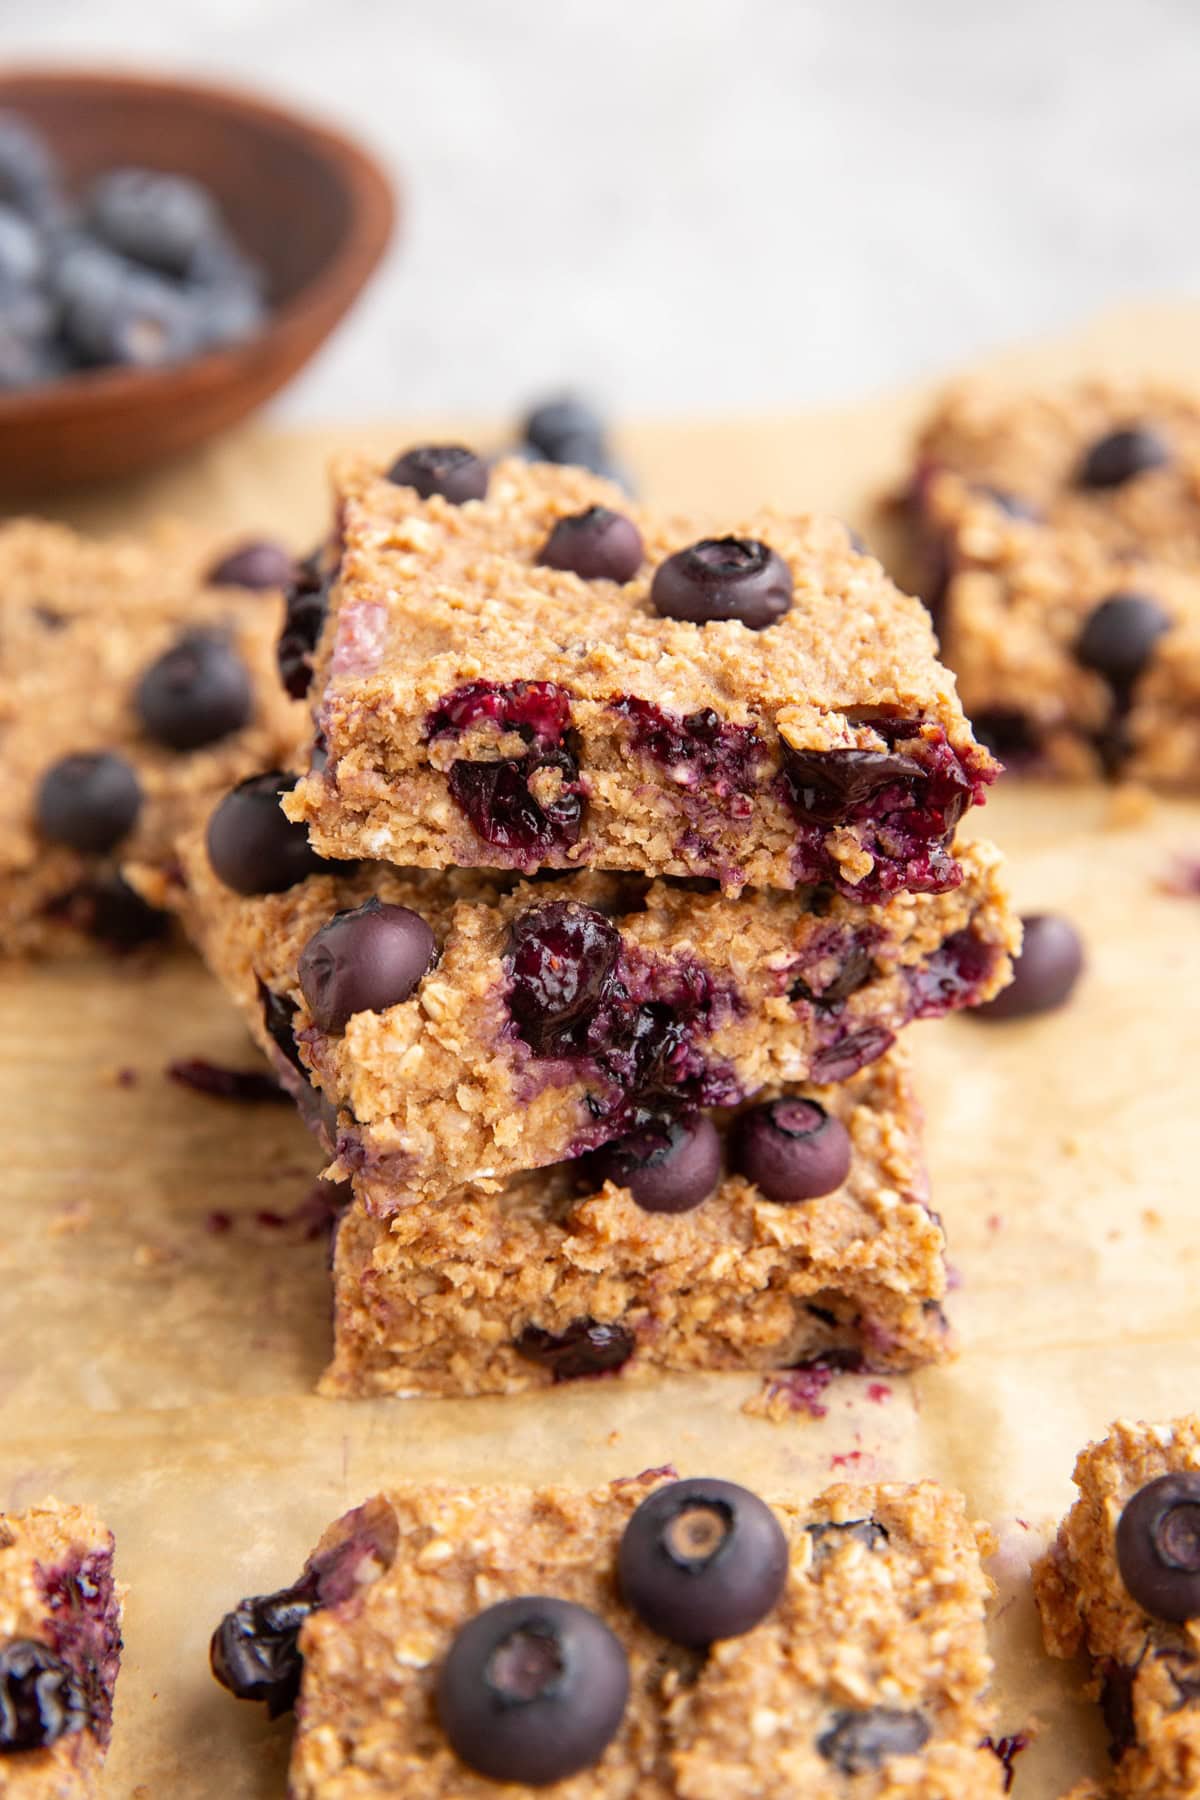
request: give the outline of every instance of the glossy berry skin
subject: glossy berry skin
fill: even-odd
[[[408,999],[437,958],[437,943],[427,923],[413,910],[397,905],[384,905],[374,896],[357,909],[337,914],[315,933],[302,951],[298,966],[299,982],[315,1024],[324,1032],[340,1033],[354,1013],[381,1012]]]
[[[623,1599],[650,1629],[684,1646],[701,1649],[721,1639],[740,1636],[751,1630],[777,1605],[786,1585],[789,1563],[787,1540],[772,1510],[757,1496],[739,1485],[715,1479],[695,1478],[662,1486],[641,1503],[627,1525],[618,1552],[618,1579]]]
[[[1155,1618],[1178,1624],[1200,1617],[1200,1471],[1185,1471],[1158,1478],[1142,1488],[1124,1507],[1116,1529],[1116,1552],[1121,1578],[1131,1598]]]
[[[660,616],[701,625],[717,621],[734,620],[757,632],[776,624],[791,608],[794,584],[790,569],[778,554],[759,541],[729,538],[703,540],[669,557],[656,571],[650,589],[650,603]]]
[[[295,560],[283,546],[270,540],[251,540],[241,544],[221,558],[208,572],[206,579],[212,585],[232,585],[255,591],[285,588],[294,580],[296,572]]]
[[[629,1667],[621,1644],[599,1617],[576,1603],[541,1596],[500,1601],[469,1621],[457,1634],[437,1679],[437,1715],[453,1750],[467,1766],[491,1780],[542,1788],[595,1765],[620,1727],[629,1693]]]
[[[630,519],[605,507],[594,506],[581,513],[567,516],[557,521],[536,559],[541,565],[576,574],[585,580],[604,579],[627,584],[642,565],[644,548],[640,532]]]
[[[710,1119],[700,1113],[652,1121],[635,1132],[608,1145],[594,1155],[591,1171],[597,1179],[627,1189],[640,1207],[649,1212],[679,1214],[697,1207],[714,1192],[721,1175],[721,1149],[719,1136]]]
[[[321,1606],[317,1581],[308,1574],[290,1589],[245,1599],[221,1621],[210,1642],[210,1662],[214,1678],[238,1698],[266,1703],[270,1718],[291,1710],[299,1693],[303,1664],[298,1645],[299,1630],[305,1619]]]
[[[223,636],[199,631],[186,634],[145,671],[135,693],[135,706],[143,728],[154,741],[175,751],[192,751],[217,742],[246,726],[253,714],[254,696],[250,674],[237,651]]]
[[[583,1024],[598,1007],[611,981],[620,949],[620,934],[610,921],[595,910],[570,901],[555,901],[520,914],[512,924],[509,948],[511,975],[510,1009],[521,1036],[538,1054],[549,1054],[569,1040],[573,1027]]]
[[[288,821],[279,805],[279,796],[295,787],[298,776],[275,771],[245,780],[225,796],[210,818],[207,833],[207,848],[213,870],[226,885],[244,896],[281,892],[327,866],[310,846],[305,827]]]
[[[526,1326],[514,1342],[516,1354],[549,1370],[555,1384],[612,1373],[624,1366],[632,1357],[636,1348],[633,1334],[624,1326],[583,1317],[572,1321],[557,1335],[534,1325]]]
[[[1168,446],[1158,434],[1144,426],[1130,426],[1113,431],[1094,443],[1087,452],[1080,466],[1078,479],[1081,486],[1093,489],[1106,489],[1121,486],[1141,473],[1165,464],[1171,458]]]
[[[139,780],[129,764],[112,752],[68,754],[45,772],[38,790],[35,806],[38,828],[49,841],[66,845],[82,854],[104,854],[114,849],[133,829],[143,800]]]
[[[731,1142],[731,1163],[770,1201],[787,1204],[814,1199],[835,1191],[848,1177],[852,1160],[852,1146],[845,1126],[814,1100],[788,1096],[747,1110],[735,1121]]]
[[[1162,606],[1150,596],[1132,592],[1123,592],[1108,596],[1090,613],[1076,642],[1075,655],[1079,663],[1102,676],[1119,695],[1126,695],[1147,665],[1158,639],[1171,629],[1172,619]]]
[[[488,469],[486,463],[466,447],[457,445],[423,445],[413,448],[396,459],[387,473],[387,479],[397,485],[412,488],[422,500],[437,495],[456,505],[485,499],[488,487]]]
[[[1068,919],[1056,914],[1024,915],[1022,949],[1014,961],[1012,982],[993,999],[971,1010],[970,1016],[984,1022],[1013,1020],[1037,1016],[1062,1007],[1072,994],[1084,968],[1084,949],[1078,932]]]
[[[328,582],[322,566],[322,553],[319,548],[301,563],[288,589],[285,600],[285,619],[277,647],[277,663],[282,684],[292,699],[305,698],[311,684],[313,659],[325,618],[328,598]]]
[[[35,1640],[13,1639],[0,1643],[0,1756],[47,1748],[65,1736],[86,1728],[91,1722],[91,1711],[80,1681],[69,1665],[46,1645]],[[5,1785],[0,1772],[0,1789]]]

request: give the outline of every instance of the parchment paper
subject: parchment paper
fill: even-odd
[[[184,954],[150,964],[85,962],[25,971],[1,964],[0,1506],[21,1506],[50,1492],[95,1503],[116,1529],[120,1575],[131,1587],[107,1793],[115,1800],[279,1800],[290,1728],[224,1696],[206,1672],[207,1636],[236,1598],[290,1581],[325,1523],[391,1478],[422,1476],[602,1479],[672,1459],[683,1472],[723,1473],[770,1491],[811,1491],[841,1477],[937,1477],[959,1485],[1002,1536],[994,1639],[1004,1731],[1042,1721],[1041,1737],[1017,1762],[1017,1800],[1049,1800],[1104,1764],[1101,1730],[1078,1692],[1080,1671],[1042,1657],[1024,1569],[1066,1503],[1074,1452],[1118,1414],[1164,1417],[1200,1402],[1195,1070],[1200,1064],[1200,900],[1163,891],[1174,855],[1200,855],[1200,802],[1118,808],[1105,793],[1004,785],[977,822],[1010,851],[1020,905],[1064,909],[1086,932],[1091,966],[1071,1007],[1043,1021],[993,1027],[965,1020],[913,1028],[927,1109],[933,1185],[961,1282],[950,1300],[963,1354],[871,1401],[865,1381],[845,1376],[827,1391],[828,1415],[771,1425],[740,1410],[757,1383],[740,1377],[683,1379],[642,1387],[602,1381],[510,1401],[333,1403],[310,1396],[330,1337],[324,1253],[305,1206],[318,1159],[288,1110],[205,1099],[165,1080],[169,1059],[198,1056],[249,1068],[254,1052],[219,994]],[[834,416],[629,431],[627,449],[648,496],[674,504],[741,506],[758,497],[831,506],[870,526],[870,496],[901,468],[906,428],[926,396],[916,393]],[[139,489],[54,509],[95,527],[164,509],[313,539],[320,525],[324,455],[354,432],[284,438],[254,430]],[[1017,371],[1090,365],[1200,371],[1200,311],[1174,308],[1102,321],[1069,346],[1046,346],[1000,365]],[[412,422],[363,435],[383,452],[415,438]]]

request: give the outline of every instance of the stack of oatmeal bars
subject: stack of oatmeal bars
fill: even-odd
[[[1007,981],[1018,934],[993,846],[955,833],[998,770],[967,725],[927,617],[837,520],[776,514],[699,523],[651,514],[585,471],[512,460],[490,466],[461,447],[422,446],[383,470],[352,459],[335,469],[334,529],[291,590],[279,659],[286,688],[309,703],[312,730],[297,762],[243,781],[184,836],[153,897],[174,906],[312,1126],[347,1197],[335,1242],[335,1355],[324,1386],[336,1394],[508,1392],[611,1370],[910,1368],[945,1353],[943,1234],[922,1171],[918,1106],[898,1033],[906,1024],[990,999]]]

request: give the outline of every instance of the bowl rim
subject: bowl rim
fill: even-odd
[[[403,212],[399,187],[373,154],[334,125],[236,83],[116,65],[73,66],[66,64],[6,64],[0,71],[0,110],[20,111],[19,89],[110,92],[135,89],[183,94],[259,120],[306,141],[341,177],[349,199],[346,234],[336,253],[289,300],[269,309],[265,326],[246,341],[155,369],[109,367],[78,371],[36,387],[0,394],[0,426],[36,411],[50,415],[58,411],[73,415],[90,403],[108,405],[179,377],[216,382],[235,378],[240,367],[256,361],[266,345],[288,340],[317,312],[326,314],[330,331],[387,252]]]

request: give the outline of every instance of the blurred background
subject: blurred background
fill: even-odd
[[[1192,218],[1194,171],[1200,163],[1200,7],[1192,0],[1011,0],[1003,6],[912,0],[478,0],[0,0],[0,55],[7,64],[91,61],[230,79],[311,110],[363,138],[402,183],[402,225],[384,268],[350,319],[273,408],[289,421],[447,410],[510,415],[532,395],[569,383],[592,391],[617,415],[786,409],[854,395],[945,367],[989,346],[1070,322],[1117,298],[1195,289],[1200,249]]]

